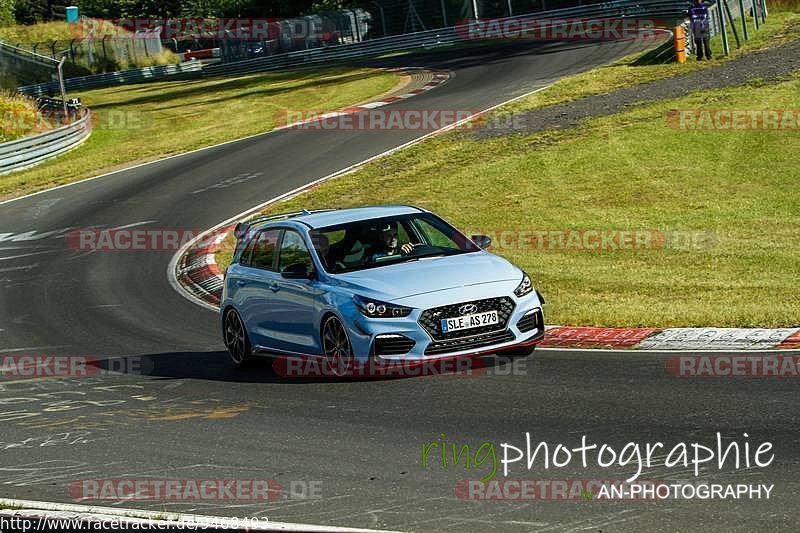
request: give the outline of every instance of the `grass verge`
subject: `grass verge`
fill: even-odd
[[[751,29],[750,40],[743,44],[742,48],[737,49],[730,29],[731,54],[727,57],[722,55],[722,43],[720,35],[712,39],[713,61],[698,61],[690,56],[685,64],[670,63],[654,65],[636,66],[635,62],[643,54],[633,54],[609,65],[564,78],[556,82],[546,91],[536,93],[502,108],[497,114],[508,114],[561,103],[675,76],[715,66],[722,62],[729,61],[750,52],[775,46],[800,37],[800,13],[785,11],[770,12],[770,16],[758,32],[752,31],[752,19],[747,19]]]
[[[74,56],[65,65],[65,76],[69,77],[86,75],[99,72],[107,72],[132,68],[178,63],[180,58],[170,50],[164,47],[159,54],[144,54],[144,47],[135,47],[132,32],[106,21],[97,20],[91,28],[83,22],[69,23],[62,21],[43,22],[29,25],[13,25],[0,28],[0,40],[46,56],[52,56],[68,49],[73,51]],[[119,38],[126,37],[122,46],[127,52],[116,51],[121,44],[104,46],[102,40],[103,36]],[[85,40],[90,31],[93,37]],[[87,55],[90,47],[91,55]]]
[[[335,69],[263,74],[232,78],[142,84],[89,91],[81,94],[82,101],[93,111],[94,130],[90,138],[79,148],[32,169],[0,177],[0,199],[15,196],[111,171],[123,167],[271,130],[282,119],[284,110],[334,110],[363,101],[392,89],[401,79],[395,73],[366,69],[341,68]]]
[[[0,91],[0,142],[5,142],[17,139],[29,134],[34,133],[39,125],[36,101],[26,96],[12,92]]]
[[[797,156],[800,151],[800,125],[775,131],[742,130],[688,131],[668,126],[667,117],[671,109],[732,109],[797,110],[800,105],[800,76],[775,85],[753,84],[735,88],[703,92],[684,98],[648,105],[622,114],[594,119],[573,130],[479,140],[464,131],[444,135],[375,162],[269,209],[274,212],[335,206],[340,207],[393,202],[418,204],[437,212],[468,233],[493,233],[497,245],[494,250],[524,268],[547,298],[547,323],[576,325],[778,327],[800,325],[800,195]],[[634,250],[555,247],[526,236],[536,229],[561,232],[605,231],[642,232],[653,237],[647,246]],[[224,269],[230,253],[223,249],[217,258]]]

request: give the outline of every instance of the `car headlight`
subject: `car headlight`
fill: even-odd
[[[522,280],[515,290],[514,289],[514,294],[518,297],[522,297],[532,292],[533,290],[533,286],[531,281],[528,275],[523,272],[523,276]]]
[[[412,308],[375,300],[354,294],[353,300],[360,312],[366,316],[372,318],[385,318],[406,317],[411,313]]]

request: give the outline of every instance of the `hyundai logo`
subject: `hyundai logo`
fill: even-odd
[[[477,310],[477,305],[475,304],[467,304],[460,306],[458,309],[459,314],[464,315],[475,313]]]

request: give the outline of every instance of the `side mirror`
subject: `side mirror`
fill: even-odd
[[[486,235],[472,235],[471,238],[476,245],[482,249],[486,249],[490,247],[492,242],[490,237]]]
[[[303,263],[297,263],[287,266],[281,273],[281,277],[288,279],[310,279],[314,277],[314,271],[308,269],[307,265]]]

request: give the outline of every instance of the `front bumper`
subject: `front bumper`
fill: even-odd
[[[522,298],[502,295],[492,299],[511,299],[514,308],[508,311],[505,323],[488,331],[477,328],[473,331],[464,329],[462,336],[437,334],[436,330],[431,332],[429,317],[423,317],[424,309],[416,309],[407,317],[396,319],[371,319],[358,315],[350,325],[350,338],[356,358],[363,362],[374,360],[390,362],[415,362],[492,353],[535,344],[543,338],[545,331],[542,305],[535,291]],[[469,303],[457,301],[444,304],[436,308]]]

